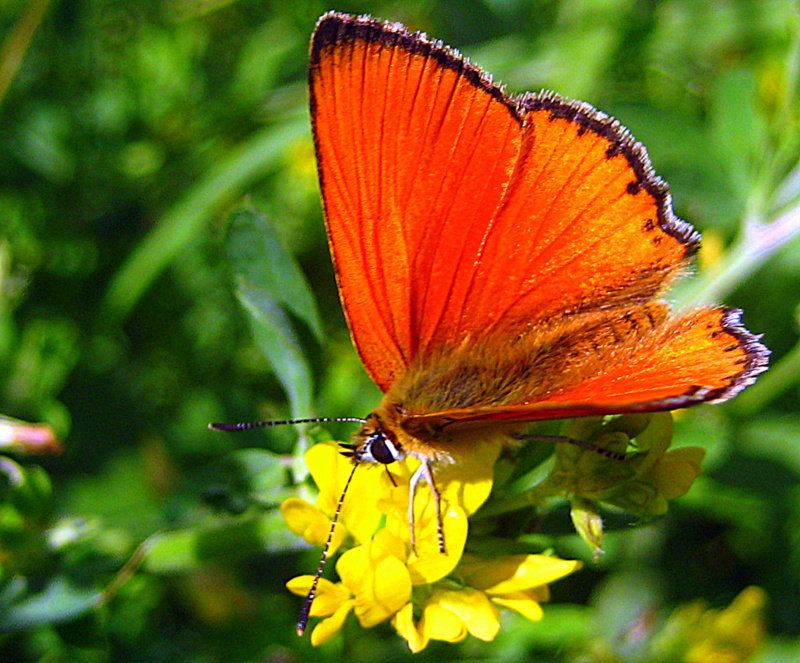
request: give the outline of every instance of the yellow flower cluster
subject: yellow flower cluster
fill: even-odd
[[[685,494],[700,473],[704,450],[697,447],[669,448],[673,438],[673,422],[670,412],[658,412],[653,414],[627,415],[605,421],[599,417],[570,420],[564,430],[566,436],[591,442],[600,447],[619,453],[625,454],[631,440],[635,438],[636,450],[622,462],[602,456],[594,451],[567,444],[558,445],[556,452],[556,467],[550,479],[560,482],[560,491],[588,499],[605,502],[642,517],[652,517],[664,514],[668,508],[668,501]]]
[[[330,555],[345,547],[336,564],[338,583],[321,579],[309,615],[322,619],[313,630],[311,640],[316,646],[333,636],[352,612],[364,628],[389,621],[414,652],[424,649],[431,639],[457,643],[469,634],[486,641],[494,639],[500,628],[500,608],[513,610],[534,621],[542,617],[540,603],[548,598],[548,584],[580,568],[580,562],[533,554],[481,557],[465,552],[470,518],[484,503],[492,492],[499,445],[486,443],[450,464],[439,462],[436,466],[436,481],[441,497],[442,521],[447,552],[440,552],[435,499],[429,487],[422,481],[415,497],[413,522],[416,544],[412,547],[409,508],[409,482],[420,462],[411,458],[385,466],[364,464],[353,476],[330,548]],[[514,492],[518,477],[505,486],[495,486],[491,503],[479,514],[482,519],[543,503],[553,498],[569,499],[574,526],[597,557],[602,551],[603,527],[599,503],[611,504],[644,518],[660,515],[668,509],[668,501],[685,493],[700,473],[703,449],[688,447],[671,450],[672,420],[669,413],[583,418],[563,424],[562,435],[587,445],[557,444],[550,472],[531,488]],[[309,448],[304,459],[319,489],[316,505],[295,497],[285,501],[280,509],[291,530],[312,545],[324,546],[343,489],[353,471],[350,460],[343,457],[333,442]],[[297,595],[306,595],[313,584],[313,575],[294,577],[286,586]],[[609,450],[626,460],[598,453],[599,448]]]
[[[531,502],[540,502],[555,495],[570,499],[572,520],[578,532],[597,557],[602,551],[603,526],[599,511],[599,502],[612,505],[642,518],[650,518],[664,514],[668,509],[668,502],[685,494],[702,471],[701,464],[706,451],[698,447],[670,448],[673,436],[673,422],[670,412],[659,412],[651,414],[631,414],[613,418],[592,417],[570,420],[562,427],[562,434],[626,456],[625,462],[603,456],[594,450],[568,444],[560,444],[556,447],[554,467],[547,478],[529,491]],[[634,449],[629,448],[634,439]]]
[[[492,488],[494,463],[498,448],[488,445],[474,452],[465,462],[437,467],[437,485],[441,493],[446,553],[439,552],[435,503],[428,486],[420,487],[414,500],[416,547],[411,548],[408,509],[408,482],[419,462],[411,459],[382,468],[366,466],[357,470],[342,508],[331,551],[351,545],[336,561],[337,584],[321,578],[310,615],[322,618],[311,634],[312,645],[319,645],[335,635],[351,611],[365,628],[389,620],[414,653],[425,648],[431,639],[457,643],[469,634],[483,640],[492,640],[500,630],[500,608],[512,609],[534,621],[542,617],[540,603],[548,598],[547,584],[577,570],[581,563],[542,555],[511,555],[484,559],[464,552],[468,531],[468,517],[484,503]],[[315,505],[295,497],[285,501],[280,509],[290,529],[312,545],[323,546],[342,489],[353,466],[339,454],[334,444],[317,444],[306,453],[306,463],[320,491]],[[291,579],[286,586],[295,594],[306,595],[314,578],[309,575]]]
[[[654,653],[666,660],[680,660],[686,663],[743,663],[753,657],[763,642],[766,630],[764,619],[767,597],[763,589],[752,586],[743,590],[729,606],[721,609],[711,609],[701,600],[691,602],[675,610],[667,621],[661,633],[654,643]]]

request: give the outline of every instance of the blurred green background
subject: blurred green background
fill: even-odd
[[[382,661],[412,658],[390,627],[364,631],[355,624],[319,651],[293,634],[298,601],[282,588],[288,577],[314,569],[318,552],[300,547],[275,514],[291,475],[302,479],[295,429],[225,435],[206,430],[207,422],[319,415],[360,416],[379,399],[352,350],[339,307],[323,229],[306,105],[307,42],[317,17],[329,8],[401,21],[458,48],[515,92],[545,88],[584,100],[619,118],[647,146],[657,171],[671,184],[676,211],[705,234],[696,275],[673,293],[679,303],[718,300],[745,309],[745,322],[773,351],[772,368],[756,386],[725,406],[700,408],[680,415],[675,442],[707,448],[706,473],[663,519],[639,528],[623,517],[602,561],[555,585],[544,622],[534,625],[508,615],[497,642],[431,646],[417,660],[667,661],[649,649],[672,610],[696,598],[722,608],[749,584],[766,590],[768,635],[754,661],[800,660],[800,354],[797,307],[800,300],[800,131],[798,105],[799,7],[789,0],[565,0],[350,2],[250,0],[9,0],[0,9],[0,413],[53,426],[65,452],[42,457],[10,450],[0,464],[0,661]],[[567,510],[548,518],[553,549],[564,556],[588,556],[569,529]],[[329,430],[342,440],[352,428],[342,424]],[[264,214],[233,213],[244,206]]]

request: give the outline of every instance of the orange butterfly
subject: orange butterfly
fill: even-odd
[[[478,441],[512,442],[529,421],[591,415],[666,410],[731,398],[766,368],[768,350],[739,323],[740,311],[708,306],[673,318],[661,297],[699,247],[700,234],[673,214],[667,185],[654,174],[645,150],[618,122],[589,106],[548,92],[510,96],[483,71],[440,42],[372,18],[328,12],[318,21],[310,47],[310,104],[327,229],[342,301],[354,343],[369,374],[386,395],[352,441],[353,460],[390,463],[410,454],[422,460],[420,471],[433,484],[432,461],[456,458]]]
[[[700,234],[673,214],[667,185],[654,174],[645,150],[618,122],[589,106],[548,92],[510,96],[483,71],[440,42],[372,18],[328,12],[318,21],[310,47],[310,104],[326,223],[341,298],[354,342],[367,371],[386,396],[346,447],[355,462],[391,463],[410,454],[422,460],[410,491],[425,477],[435,497],[434,462],[455,462],[479,443],[514,444],[530,421],[584,416],[666,410],[731,398],[766,369],[768,350],[739,323],[740,311],[712,306],[671,317],[662,296],[699,248]],[[315,580],[297,629],[303,632],[316,586]],[[291,421],[212,426],[226,430]]]

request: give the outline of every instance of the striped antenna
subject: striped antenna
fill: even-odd
[[[305,632],[310,614],[312,604],[316,595],[318,584],[327,562],[330,548],[334,532],[339,519],[345,496],[358,466],[358,461],[355,461],[352,469],[345,484],[338,502],[333,516],[328,534],[312,584],[301,609],[297,623],[296,632],[298,636],[303,636]]]
[[[354,464],[342,491],[335,510],[317,569],[309,591],[305,599],[298,618],[296,630],[298,636],[304,635],[319,582],[327,562],[333,537],[341,512],[345,497],[359,463],[356,457],[355,446],[347,444],[340,444],[346,449],[341,454],[353,458]],[[322,417],[317,418],[271,421],[231,423],[211,423],[207,426],[213,430],[231,432],[271,426],[331,422],[341,422],[366,423],[366,419],[353,417]]]
[[[321,417],[317,418],[312,418],[288,420],[230,423],[211,423],[207,425],[209,429],[227,432],[234,432],[251,429],[272,426],[330,422],[343,422],[366,423],[366,419],[353,417]]]

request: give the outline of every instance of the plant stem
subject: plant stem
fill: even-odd
[[[681,293],[678,304],[683,307],[695,306],[703,303],[722,300],[773,254],[800,232],[800,204],[796,204],[767,225],[753,221],[746,223],[742,234],[719,265],[701,275]]]
[[[25,11],[6,37],[0,49],[0,105],[4,99],[18,71],[30,44],[43,18],[49,4],[49,0],[32,0],[28,5]]]
[[[740,417],[748,417],[756,413],[790,387],[798,382],[800,374],[800,342],[799,340],[789,353],[782,357],[781,361],[760,377],[756,384],[747,390],[736,399],[736,405],[731,411]]]

